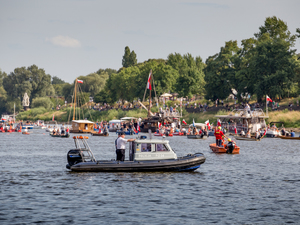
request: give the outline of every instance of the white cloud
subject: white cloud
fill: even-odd
[[[73,48],[80,47],[81,45],[80,41],[77,40],[73,38],[71,38],[67,36],[58,35],[58,36],[51,38],[46,38],[46,41],[48,41],[52,43],[53,45],[65,47],[69,47]]]

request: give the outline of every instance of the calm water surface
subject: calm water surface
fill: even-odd
[[[300,140],[264,139],[260,142],[251,142],[241,141],[237,142],[241,149],[239,155],[213,154],[209,148],[209,144],[215,141],[213,136],[206,140],[189,140],[185,137],[167,137],[171,145],[180,157],[189,153],[203,152],[206,157],[206,161],[196,172],[180,173],[81,173],[70,172],[65,168],[66,162],[66,155],[69,149],[74,148],[73,138],[64,139],[50,137],[48,133],[43,130],[34,129],[30,135],[0,133],[0,203],[0,224],[157,224],[273,224],[300,223]],[[88,142],[96,158],[109,160],[115,157],[114,142],[116,135],[111,133],[109,137],[98,137],[90,136]],[[125,158],[129,158],[127,149]]]

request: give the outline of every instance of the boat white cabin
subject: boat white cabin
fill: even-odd
[[[221,124],[223,128],[224,128],[229,132],[235,133],[234,132],[236,127],[238,133],[240,133],[243,129],[245,133],[246,133],[249,129],[251,133],[254,133],[261,128],[261,129],[266,128],[266,124],[265,119],[270,117],[265,115],[262,109],[256,109],[253,111],[248,111],[241,109],[237,109],[239,110],[234,110],[229,113],[227,114],[229,115],[218,115],[214,116],[217,117],[221,120]]]
[[[110,120],[109,123],[109,131],[111,132],[115,132],[121,128],[121,122],[122,122],[126,121],[121,119],[119,120]]]
[[[169,141],[164,139],[138,139],[134,142],[130,143],[129,150],[129,160],[141,161],[150,160],[160,160],[173,159],[177,159],[177,156],[175,152],[174,152],[169,144]]]

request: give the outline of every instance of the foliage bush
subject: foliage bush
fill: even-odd
[[[44,107],[42,108],[46,109],[51,109],[53,106],[53,102],[51,101],[49,97],[36,97],[38,98],[34,98],[32,101],[32,105],[31,103],[32,108]]]

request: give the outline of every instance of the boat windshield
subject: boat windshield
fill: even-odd
[[[149,152],[153,151],[151,152],[162,151],[169,151],[169,149],[163,144],[156,144],[146,143],[142,143],[141,146],[141,152]]]

